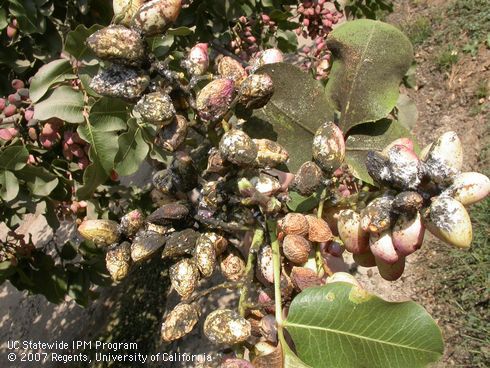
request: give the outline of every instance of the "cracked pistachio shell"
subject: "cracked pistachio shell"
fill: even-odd
[[[349,209],[341,211],[338,216],[337,226],[339,235],[343,242],[346,249],[353,254],[359,254],[367,252],[369,249],[369,234],[362,229],[361,224],[361,218],[358,213]]]
[[[134,107],[134,111],[138,113],[146,122],[158,125],[168,125],[172,120],[175,117],[176,111],[171,98],[168,94],[161,92],[152,92],[143,96]]]
[[[216,256],[217,255],[221,255],[226,249],[228,245],[228,242],[226,238],[214,232],[208,232],[203,234],[212,242],[212,243],[215,249]]]
[[[199,320],[200,312],[198,304],[189,304],[181,303],[176,306],[167,316],[162,325],[161,332],[162,340],[166,342],[177,340],[190,333]]]
[[[470,247],[472,240],[472,226],[470,218],[466,210],[462,204],[453,198],[445,196],[441,196],[434,199],[431,205],[423,214],[425,226],[430,232],[441,240],[456,247],[465,249]]]
[[[181,0],[151,0],[141,6],[133,17],[131,23],[131,27],[136,29],[147,36],[159,34],[164,32],[169,28],[172,23],[176,21],[182,7]]]
[[[286,235],[283,241],[282,246],[283,252],[285,257],[290,261],[296,264],[303,264],[308,261],[308,257],[311,250],[311,244],[308,240],[303,237],[299,235]]]
[[[385,262],[390,264],[394,264],[399,260],[400,256],[396,250],[393,243],[390,229],[379,233],[370,233],[370,249],[373,254],[377,258],[379,258]]]
[[[405,257],[401,256],[396,262],[392,263],[385,262],[382,258],[375,257],[377,267],[381,277],[388,281],[394,281],[401,277],[404,271],[405,267]]]
[[[136,237],[131,245],[131,257],[134,262],[144,261],[150,257],[164,245],[165,245],[166,239],[164,235],[157,232],[147,230],[139,233]]]
[[[113,10],[116,22],[125,26],[129,26],[134,15],[145,1],[146,0],[113,0]]]
[[[89,48],[93,51],[98,58],[118,61],[128,65],[136,66],[140,65],[144,58],[145,54],[145,45],[139,33],[134,30],[125,27],[121,25],[112,25],[97,31],[87,38],[86,43]]]
[[[220,263],[220,268],[222,273],[225,278],[231,281],[237,281],[241,279],[245,274],[246,265],[245,262],[239,254],[238,252],[233,250],[226,255],[224,255]]]
[[[78,231],[83,238],[85,239],[101,245],[110,245],[117,242],[120,236],[119,229],[117,222],[110,220],[100,219],[95,220],[84,220],[78,228]]]
[[[253,74],[249,76],[240,84],[238,92],[238,102],[247,108],[258,109],[266,105],[271,98],[274,92],[274,87],[272,79],[268,74]]]
[[[311,161],[306,161],[308,162],[303,163],[296,173],[293,181],[291,184],[291,188],[299,193],[304,196],[309,196],[313,194],[322,184],[324,177],[323,173],[319,166],[315,163]]]
[[[171,283],[174,288],[179,295],[184,299],[188,298],[193,293],[196,288],[198,284],[199,278],[199,271],[194,261],[190,259],[183,259],[170,267],[170,277]]]
[[[203,121],[208,122],[217,121],[224,117],[224,116],[228,111],[235,96],[235,85],[233,81],[234,80],[222,78],[211,81],[198,93],[196,100],[196,107],[199,116]]]
[[[120,98],[128,100],[134,100],[138,98],[148,86],[149,82],[149,76],[142,71],[130,68],[117,64],[113,64],[106,69],[101,70],[92,80],[90,83],[90,87],[97,93],[104,96],[111,97]]]
[[[425,226],[423,225],[420,213],[417,212],[413,215],[400,215],[395,224],[392,230],[392,237],[393,243],[398,253],[404,256],[411,254],[420,248],[423,242],[425,231]]]
[[[203,277],[210,277],[215,269],[217,263],[216,258],[216,251],[213,243],[210,238],[203,234],[197,239],[194,255],[194,259],[197,266]]]
[[[204,333],[209,340],[214,343],[232,345],[245,341],[251,334],[251,323],[242,317],[235,311],[228,309],[212,311],[207,317],[204,323]]]
[[[239,61],[231,57],[227,56],[224,56],[219,59],[217,66],[217,70],[220,77],[232,80],[234,83],[235,87],[239,87],[242,82],[247,78],[247,73],[245,69]]]
[[[309,230],[309,225],[305,215],[298,213],[289,213],[284,217],[278,221],[278,227],[287,235],[292,234],[303,235],[307,235]]]
[[[278,179],[270,175],[263,173],[261,173],[258,177],[254,177],[250,179],[250,183],[254,186],[257,191],[265,195],[271,195],[277,192],[281,189],[281,185]]]
[[[143,225],[144,223],[144,215],[140,210],[136,209],[128,213],[121,218],[120,225],[121,232],[125,235],[130,237],[134,236]]]
[[[488,196],[490,192],[490,179],[486,176],[480,173],[474,172],[465,172],[456,176],[451,186],[445,190],[443,194],[452,197],[465,206],[475,203],[482,200]]]
[[[252,139],[257,148],[257,155],[255,161],[257,166],[265,168],[268,167],[272,168],[287,162],[289,155],[285,148],[278,143],[271,140],[265,139]]]
[[[129,242],[123,242],[122,244],[108,250],[106,254],[106,266],[112,279],[116,282],[120,281],[128,275],[131,263],[131,248]]]
[[[316,163],[326,172],[332,172],[339,168],[344,160],[345,156],[345,141],[341,130],[332,122],[327,122],[318,129],[313,140],[313,157]]]
[[[219,145],[219,148],[221,156],[230,162],[234,164],[242,166],[251,165],[256,159],[258,150],[256,145],[250,137],[244,132],[240,130],[232,129],[223,135]]]
[[[164,149],[168,151],[173,152],[177,150],[181,144],[185,141],[188,131],[188,123],[184,116],[176,115],[170,124],[164,127],[159,134],[159,137],[157,143]]]

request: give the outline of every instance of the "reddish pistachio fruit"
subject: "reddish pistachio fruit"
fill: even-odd
[[[117,222],[110,220],[100,219],[95,220],[84,220],[78,228],[78,231],[83,238],[90,241],[103,245],[109,245],[114,243],[118,240],[120,235],[118,226]]]
[[[407,256],[419,249],[422,245],[425,232],[425,226],[423,225],[420,213],[418,211],[413,215],[400,215],[395,224],[392,230],[392,236],[393,244],[400,255]]]
[[[388,281],[394,281],[401,277],[404,271],[405,267],[405,257],[401,257],[394,263],[389,263],[380,258],[376,257],[376,265],[380,274],[382,278]]]
[[[390,230],[386,230],[379,233],[370,233],[370,249],[374,256],[382,260],[387,263],[392,264],[396,263],[400,257],[394,246],[392,239]]]
[[[15,37],[18,31],[17,26],[16,28],[13,24],[9,24],[7,27],[6,31],[8,38],[12,39],[13,38]]]
[[[192,76],[200,76],[206,73],[209,66],[208,43],[199,43],[192,47],[186,60],[183,63],[183,65]]]
[[[470,218],[466,210],[462,204],[453,198],[445,196],[440,196],[434,199],[430,207],[423,212],[424,223],[427,229],[434,235],[445,242],[456,247],[465,249],[470,247],[472,240],[472,226]]]
[[[112,25],[97,31],[87,38],[86,43],[89,48],[101,59],[115,60],[124,64],[136,66],[142,63],[145,56],[145,45],[143,40],[138,32],[120,25]]]
[[[254,72],[263,65],[277,63],[284,61],[284,57],[281,51],[275,48],[270,48],[272,49],[267,49],[257,54],[251,61],[251,71]]]
[[[414,149],[414,144],[412,140],[408,138],[399,138],[390,143],[390,144],[383,149],[382,153],[384,154],[388,154],[389,150],[393,147],[397,145],[400,145],[406,147],[408,150],[413,151]]]
[[[327,242],[332,240],[333,236],[331,231],[326,221],[322,219],[312,215],[306,215],[306,219],[308,223],[308,240],[315,242]]]
[[[203,121],[207,122],[220,120],[228,111],[235,96],[235,84],[233,80],[224,78],[214,80],[209,83],[198,93],[196,101],[196,106],[199,116]]]
[[[223,135],[219,145],[219,148],[221,156],[230,162],[237,165],[243,166],[250,165],[255,162],[258,154],[258,150],[256,145],[252,139],[244,132],[240,130],[232,129]]]
[[[4,108],[3,112],[5,116],[5,117],[9,117],[15,114],[17,110],[17,107],[11,103]]]
[[[359,265],[363,267],[372,267],[376,266],[376,262],[374,256],[370,250],[369,249],[366,253],[358,254],[353,254],[353,258],[355,262]]]
[[[200,311],[198,304],[189,304],[181,303],[176,306],[167,316],[162,325],[161,332],[162,341],[169,342],[179,339],[191,332],[192,330],[199,320]]]
[[[393,187],[404,190],[407,189],[415,189],[420,185],[422,169],[420,162],[416,154],[410,149],[403,145],[394,145],[388,150],[387,155],[389,164],[389,168],[391,176],[390,180]]]
[[[346,249],[353,254],[359,254],[367,252],[369,249],[369,233],[364,231],[361,226],[361,218],[359,214],[353,210],[347,209],[348,210],[343,210],[339,213],[337,225],[339,235],[343,242]]]
[[[182,6],[182,0],[152,0],[143,4],[134,15],[131,22],[131,27],[141,32],[146,36],[159,34],[165,32],[178,17]]]
[[[452,197],[465,206],[478,202],[486,198],[490,192],[490,180],[486,175],[475,172],[465,172],[456,176],[451,186],[444,191],[443,194]]]
[[[317,131],[314,137],[312,151],[313,149],[313,157],[316,163],[326,172],[333,172],[340,167],[345,157],[345,141],[341,130],[333,122],[329,122],[322,125]]]
[[[298,213],[288,213],[285,217],[278,221],[278,227],[287,235],[291,234],[302,235],[307,235],[309,230],[308,222],[305,215]]]
[[[308,259],[309,254],[311,250],[311,244],[308,240],[303,237],[299,235],[286,235],[286,237],[284,238],[282,246],[284,255],[287,259],[296,264],[304,264]]]
[[[249,321],[248,321],[233,310],[227,309],[212,311],[206,318],[204,325],[204,333],[209,340],[214,343],[219,344],[233,345],[245,341],[251,334],[251,326]]]
[[[245,69],[239,61],[231,57],[227,56],[223,56],[218,60],[217,69],[218,73],[222,78],[229,79],[233,81],[236,88],[238,88],[247,77],[247,73]]]

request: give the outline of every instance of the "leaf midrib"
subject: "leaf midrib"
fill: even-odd
[[[344,123],[347,118],[347,116],[349,112],[350,104],[351,99],[354,88],[357,82],[357,78],[362,65],[363,65],[363,61],[369,45],[372,39],[374,33],[376,29],[375,24],[376,23],[373,23],[369,36],[364,49],[359,60],[359,62],[354,73],[354,75],[348,94],[347,102],[345,110],[342,119]]]
[[[419,351],[428,353],[433,354],[438,353],[434,351],[418,348],[412,347],[407,345],[403,345],[381,340],[376,339],[343,331],[337,330],[316,326],[304,325],[285,321],[284,323],[285,327],[294,327],[302,329],[311,329],[323,331],[332,333],[337,334],[344,335],[360,339],[371,341],[376,343],[394,346],[401,348]]]

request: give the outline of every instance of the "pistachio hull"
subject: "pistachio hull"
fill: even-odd
[[[308,234],[307,239],[313,242],[327,242],[333,239],[333,235],[326,221],[321,218],[311,215],[305,215],[308,222]]]
[[[83,238],[85,239],[101,245],[110,245],[118,241],[120,235],[118,225],[115,221],[102,219],[96,220],[86,220],[78,227],[78,231]]]
[[[186,299],[193,293],[196,288],[198,284],[199,278],[199,271],[194,261],[188,259],[184,259],[171,266],[169,271],[171,284],[179,295],[184,299]]]
[[[179,147],[185,141],[188,131],[188,123],[186,119],[182,115],[177,115],[170,124],[164,127],[164,129],[160,132],[157,144],[161,146],[165,150],[172,152],[176,151]]]
[[[322,171],[318,165],[311,161],[307,161],[301,165],[296,174],[292,183],[291,184],[291,188],[299,193],[304,196],[309,196],[313,194],[321,186],[324,179],[324,176]]]
[[[431,145],[425,161],[425,169],[426,175],[430,177],[435,183],[445,185],[451,182],[454,175],[458,174],[462,167],[463,161],[463,151],[461,142],[455,132],[450,131],[443,134]]]
[[[121,98],[127,100],[134,100],[138,98],[148,86],[149,82],[149,76],[141,71],[116,64],[112,64],[110,67],[101,71],[94,77],[90,83],[90,87],[98,94],[109,97]]]
[[[302,235],[307,235],[309,230],[309,225],[305,215],[298,213],[289,213],[278,222],[278,227],[287,235],[291,234]]]
[[[332,172],[339,168],[345,157],[345,143],[343,135],[340,129],[332,122],[329,122],[322,125],[317,131],[314,137],[312,151],[313,149],[313,157],[316,163],[326,172]]]
[[[303,237],[299,235],[286,235],[283,241],[282,247],[284,255],[287,259],[296,264],[303,264],[308,261],[308,257],[311,250],[311,246],[310,242]]]
[[[382,259],[376,257],[376,265],[380,274],[382,278],[388,281],[394,281],[401,277],[404,271],[405,267],[405,257],[401,257],[394,263],[390,263],[386,262]]]
[[[169,124],[175,116],[176,113],[175,108],[169,95],[161,92],[153,92],[145,95],[140,99],[134,108],[134,111],[140,115],[144,121],[160,126]]]
[[[355,262],[359,265],[363,267],[367,267],[367,268],[376,266],[376,262],[375,257],[369,249],[366,253],[358,254],[353,254],[353,258]]]
[[[87,46],[93,51],[98,58],[116,61],[129,65],[136,66],[140,65],[144,58],[145,54],[145,48],[144,43],[139,33],[133,30],[120,25],[111,25],[92,34],[86,41]]]
[[[161,336],[163,341],[168,342],[179,339],[191,332],[194,327],[197,323],[199,319],[199,308],[197,304],[178,304],[167,316],[161,328]]]
[[[473,204],[482,200],[488,196],[490,192],[490,179],[486,176],[480,173],[474,172],[466,172],[460,174],[455,177],[453,183],[449,188],[445,190],[443,194],[452,197],[465,206]]]
[[[130,237],[134,236],[143,225],[144,223],[144,218],[143,213],[137,209],[130,212],[122,217],[120,223],[120,228],[122,233],[127,236]]]
[[[407,256],[419,249],[422,245],[425,232],[425,227],[422,222],[421,216],[418,212],[412,216],[402,215],[398,218],[392,231],[392,236],[393,244],[400,255]]]
[[[257,148],[257,156],[255,162],[259,167],[268,168],[272,168],[287,162],[289,155],[285,148],[276,142],[266,139],[251,139],[255,144]]]
[[[235,96],[235,83],[230,79],[223,78],[214,80],[206,85],[198,94],[196,100],[196,107],[199,116],[203,121],[208,122],[217,121],[224,117],[224,116],[228,111]]]
[[[159,34],[164,32],[169,28],[172,23],[176,21],[182,7],[181,0],[152,0],[142,5],[133,17],[131,23],[131,27],[136,29],[147,36]]]
[[[258,151],[257,147],[253,140],[243,131],[234,129],[227,132],[223,135],[219,145],[219,148],[221,156],[230,162],[237,165],[251,165],[256,159]]]
[[[392,224],[392,218],[391,211],[393,199],[391,196],[382,196],[384,197],[379,197],[370,202],[366,208],[362,210],[360,216],[361,226],[364,231],[368,231],[372,233],[376,233],[384,231],[390,228]]]
[[[359,254],[367,252],[369,249],[369,234],[362,229],[361,224],[361,217],[357,212],[347,209],[349,210],[343,210],[339,213],[337,225],[339,235],[343,242],[346,249],[353,254]]]
[[[243,278],[245,274],[246,265],[244,261],[237,251],[232,251],[225,256],[224,256],[220,263],[220,268],[222,273],[225,278],[231,281],[237,281]]]
[[[470,247],[472,240],[472,227],[470,218],[466,210],[462,204],[453,198],[444,196],[435,198],[428,210],[423,213],[425,226],[431,233],[443,241],[458,248],[466,249]]]
[[[203,277],[210,277],[212,274],[216,266],[216,253],[214,245],[212,241],[204,234],[202,234],[197,241],[195,250],[194,255],[194,259],[197,266]]]
[[[143,231],[137,236],[131,245],[131,257],[134,262],[138,262],[143,261],[149,258],[156,252],[165,244],[166,238],[164,235],[151,231]]]
[[[214,343],[232,345],[245,341],[251,334],[251,326],[249,321],[242,317],[235,311],[227,309],[213,311],[208,315],[204,323],[204,333],[209,340]]]
[[[238,93],[238,102],[246,108],[257,109],[266,105],[271,98],[274,92],[274,87],[272,79],[267,74],[252,74],[241,83]]]
[[[193,47],[192,47],[187,58],[183,63],[183,65],[192,76],[200,76],[206,73],[209,66],[208,45],[205,43],[199,43]]]
[[[116,282],[120,281],[125,278],[128,274],[130,269],[131,261],[131,250],[129,242],[125,242],[120,245],[114,248],[109,250],[106,254],[106,266],[112,279]]]
[[[370,249],[374,256],[389,264],[395,264],[399,260],[400,256],[396,250],[392,241],[391,232],[389,230],[379,233],[370,233]]]
[[[145,1],[146,0],[113,0],[113,10],[116,21],[118,23],[125,26],[129,26],[134,15]]]
[[[247,73],[245,69],[240,62],[228,56],[224,56],[218,61],[217,70],[220,77],[232,80],[237,88],[243,82],[247,77]]]

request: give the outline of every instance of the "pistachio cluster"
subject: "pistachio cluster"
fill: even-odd
[[[385,189],[381,196],[372,200],[360,213],[350,209],[345,209],[338,214],[338,231],[346,249],[354,254],[354,259],[361,265],[367,267],[377,266],[382,277],[388,280],[395,280],[402,275],[405,264],[405,257],[411,254],[421,247],[426,229],[443,241],[458,248],[468,248],[472,240],[472,228],[470,219],[465,207],[485,198],[490,193],[490,179],[484,175],[474,172],[462,172],[462,147],[459,139],[454,132],[446,132],[430,145],[423,149],[419,158],[415,153],[410,139],[399,139],[391,143],[381,152],[369,152],[367,160],[368,173]]]

